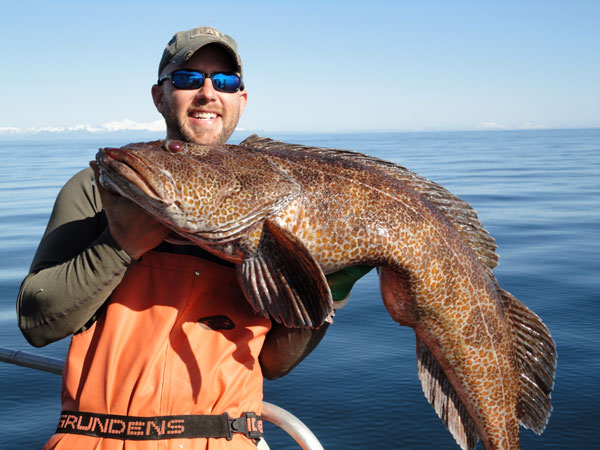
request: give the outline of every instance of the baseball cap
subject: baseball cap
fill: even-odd
[[[206,26],[176,33],[167,44],[159,64],[158,75],[160,77],[162,71],[170,62],[179,65],[188,60],[196,51],[208,44],[218,44],[222,46],[229,52],[236,62],[237,66],[237,71],[242,75],[242,62],[237,50],[237,43],[233,38],[211,27]]]

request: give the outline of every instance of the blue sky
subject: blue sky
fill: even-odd
[[[600,127],[600,1],[382,1],[309,1],[120,1],[84,2],[24,0],[3,5],[0,20],[0,37],[3,42],[0,103],[0,135],[44,128],[161,128],[161,120],[151,101],[150,86],[155,82],[157,67],[163,48],[174,32],[202,25],[214,26],[238,39],[250,101],[239,126],[246,130],[335,132],[339,131],[440,130]]]

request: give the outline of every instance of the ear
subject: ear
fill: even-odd
[[[246,90],[244,89],[243,91],[239,91],[240,99],[240,116],[241,116],[246,106],[247,102],[248,94]]]
[[[162,114],[163,110],[163,91],[162,87],[156,84],[155,83],[152,87],[151,92],[153,100],[153,101],[158,112]]]

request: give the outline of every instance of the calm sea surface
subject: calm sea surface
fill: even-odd
[[[554,411],[542,437],[522,428],[521,435],[523,449],[600,449],[600,143],[600,130],[525,131],[271,135],[289,142],[356,150],[399,163],[441,184],[473,205],[486,228],[496,240],[501,263],[494,271],[502,287],[515,295],[543,319],[557,343],[559,356],[553,401]],[[338,314],[323,343],[293,373],[280,380],[265,383],[265,399],[291,411],[312,429],[326,449],[451,449],[458,448],[425,399],[416,372],[415,341],[412,330],[394,324],[381,303],[376,275],[371,273],[357,284],[347,307]],[[107,136],[82,139],[44,140],[0,139],[0,346],[64,358],[68,344],[68,339],[37,350],[29,346],[16,327],[15,298],[48,219],[57,192],[67,179],[93,158],[98,147],[124,144],[132,140]],[[0,449],[40,448],[54,430],[60,409],[60,376],[0,363]],[[273,450],[299,448],[287,436],[269,424],[267,439]]]

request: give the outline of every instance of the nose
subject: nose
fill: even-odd
[[[217,92],[214,88],[212,83],[212,79],[206,78],[201,88],[197,91],[196,100],[197,103],[206,103],[212,101],[216,98]]]

